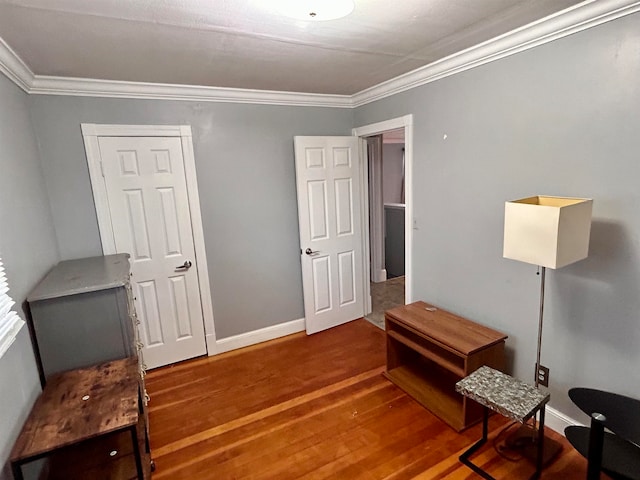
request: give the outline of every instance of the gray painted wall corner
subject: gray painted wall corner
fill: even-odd
[[[551,368],[551,406],[572,417],[588,421],[570,401],[566,390],[576,386],[588,386],[639,397],[640,331],[636,313],[640,307],[640,221],[637,214],[640,197],[638,192],[640,137],[636,132],[640,121],[640,61],[640,14],[636,13],[573,35],[358,108],[354,119],[357,126],[414,113],[414,214],[418,230],[414,230],[413,273],[416,299],[425,299],[509,334],[508,346],[513,355],[513,373],[521,379],[533,381],[537,328],[539,280],[535,267],[502,258],[504,201],[539,194],[592,197],[594,201],[590,258],[560,270],[548,272],[542,362]]]
[[[25,312],[21,307],[29,291],[58,259],[58,253],[54,230],[33,131],[29,118],[26,94],[6,78],[0,77],[0,196],[0,250],[6,270],[11,295],[17,305],[16,309],[22,318],[26,318]],[[25,326],[0,361],[0,479],[11,478],[6,463],[13,444],[32,405],[40,391],[40,383],[28,330]]]

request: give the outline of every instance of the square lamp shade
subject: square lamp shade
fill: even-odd
[[[554,269],[560,268],[588,257],[592,208],[593,199],[544,196],[534,196],[505,203],[504,243],[503,257]]]

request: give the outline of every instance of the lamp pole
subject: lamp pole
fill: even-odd
[[[544,300],[545,283],[546,271],[546,267],[542,266],[541,275],[540,297],[539,316],[538,341],[537,342],[537,355],[535,369],[535,387],[538,388],[539,386],[539,376],[540,368],[541,352],[542,336],[543,322]]]

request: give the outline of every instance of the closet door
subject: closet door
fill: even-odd
[[[132,273],[131,282],[137,314],[140,320],[140,330],[145,362],[150,369],[206,354],[205,334],[192,227],[181,142],[180,137],[99,137],[98,140],[115,248],[117,253],[129,253]]]

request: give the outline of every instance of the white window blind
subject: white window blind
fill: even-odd
[[[8,294],[9,289],[3,266],[2,260],[0,257],[0,359],[15,339],[24,322],[12,308],[15,303]]]

